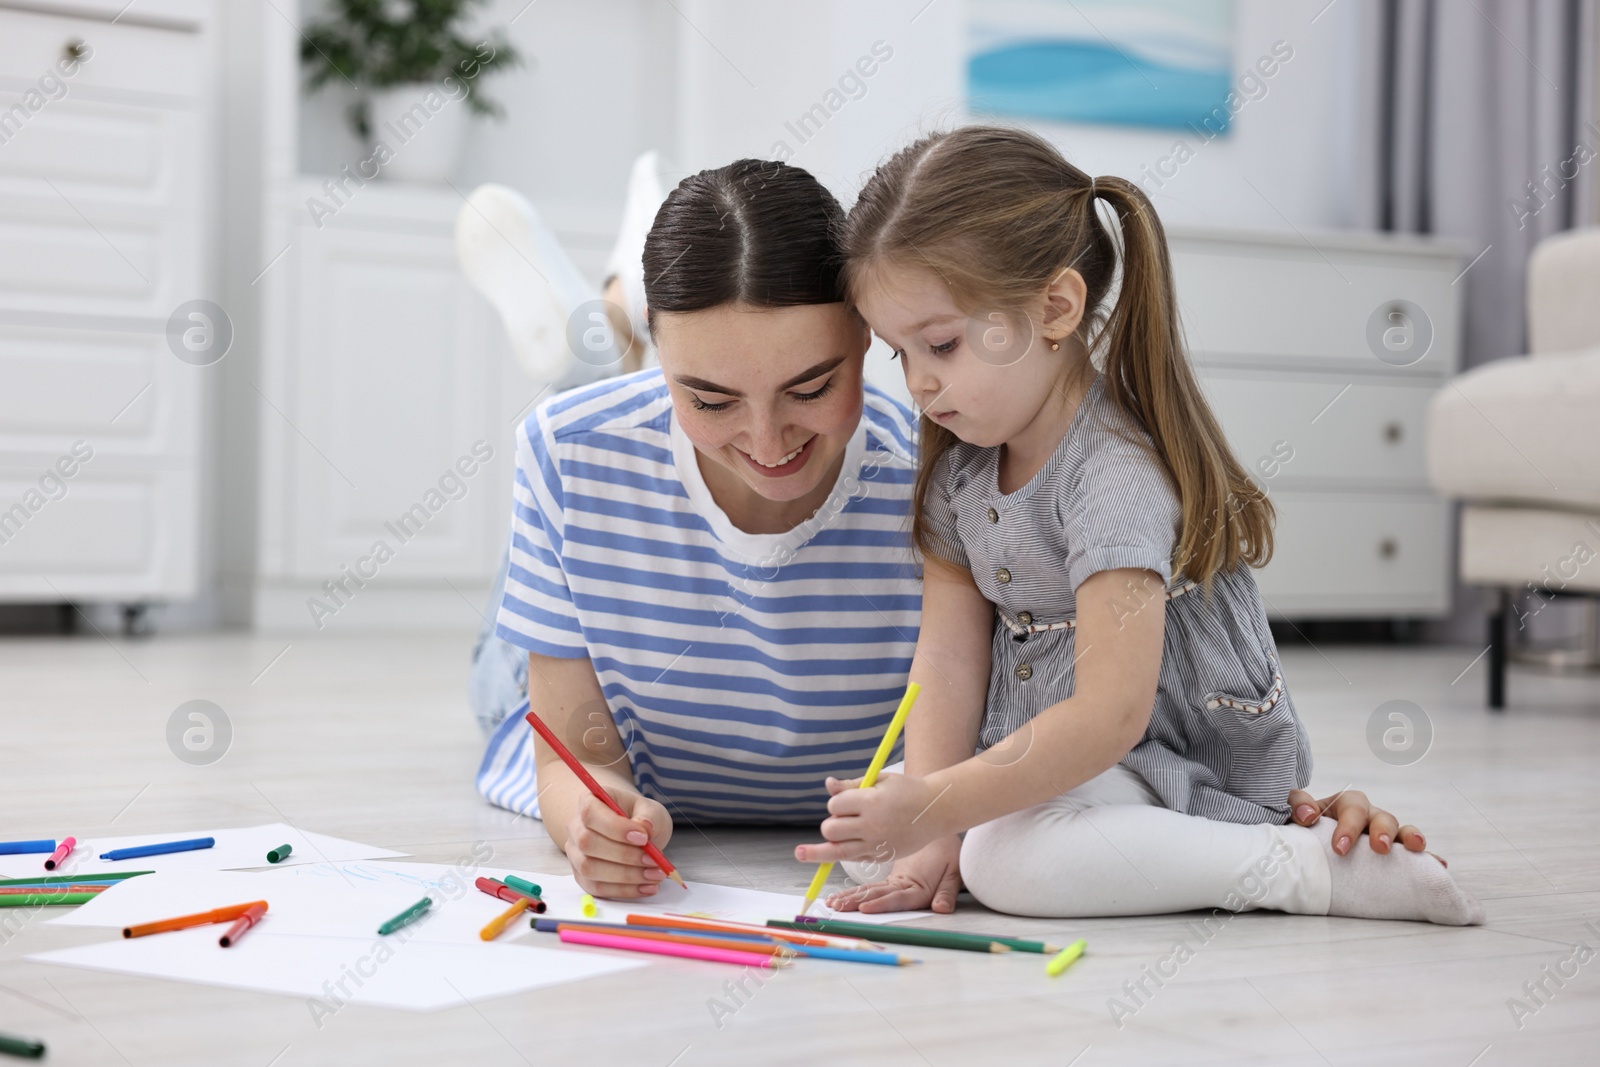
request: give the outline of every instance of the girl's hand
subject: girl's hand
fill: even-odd
[[[873,913],[930,908],[937,913],[953,913],[961,886],[959,872],[960,836],[952,835],[937,840],[916,853],[897,862],[886,879],[872,884],[852,887],[831,895],[824,903],[834,911]]]
[[[1408,824],[1401,826],[1391,813],[1373,806],[1362,791],[1346,790],[1318,801],[1307,791],[1296,789],[1288,793],[1288,802],[1293,812],[1293,822],[1303,826],[1313,826],[1324,815],[1331,815],[1337,820],[1333,840],[1333,849],[1340,855],[1347,855],[1362,833],[1368,833],[1371,848],[1381,854],[1387,854],[1397,839],[1408,851],[1424,851],[1426,844],[1424,836],[1415,826]]]
[[[666,875],[646,856],[643,845],[650,843],[663,848],[672,835],[672,820],[663,805],[638,795],[617,797],[619,805],[630,813],[629,819],[618,815],[592,795],[583,796],[568,826],[565,849],[578,885],[594,896],[616,899],[635,899],[655,894]]]
[[[880,777],[872,788],[859,789],[860,779],[842,780],[829,777],[825,784],[832,796],[828,806],[831,815],[819,827],[827,844],[796,846],[796,860],[818,863],[881,857],[886,846],[895,856],[909,856],[941,836],[933,820],[922,818],[941,795],[923,778],[891,774]]]

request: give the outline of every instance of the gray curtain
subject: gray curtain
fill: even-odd
[[[1600,40],[1597,0],[1363,0],[1360,99],[1365,136],[1358,164],[1356,222],[1361,228],[1452,237],[1470,246],[1468,258],[1482,254],[1460,279],[1464,312],[1463,367],[1525,352],[1524,281],[1527,256],[1539,239],[1559,231],[1600,221],[1600,159],[1585,161],[1587,152],[1600,153],[1600,129],[1596,106],[1596,63]]]

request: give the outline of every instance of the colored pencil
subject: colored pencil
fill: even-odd
[[[31,1039],[5,1034],[0,1034],[0,1053],[22,1058],[37,1059],[42,1058],[47,1050],[43,1042]]]
[[[35,839],[31,840],[5,841],[0,843],[0,855],[36,854],[40,853],[47,854],[53,853],[57,847],[57,842],[53,839]]]
[[[975,934],[962,931],[960,935],[1003,944],[1016,951],[1047,954],[1061,952],[1063,947],[1035,940],[1007,936]],[[825,921],[836,927],[852,927],[864,936],[885,928],[881,925],[864,923],[834,918],[826,920],[813,917],[797,916],[795,921],[812,925]]]
[[[286,843],[268,851],[266,855],[267,861],[272,864],[276,864],[289,857],[293,850],[292,844]]]
[[[605,804],[616,814],[624,818],[629,818],[614,800],[547,725],[531,709],[525,717],[532,727],[584,784],[598,800]],[[652,842],[644,846],[644,853],[669,877],[686,889],[686,884],[675,868]]]
[[[514,875],[507,874],[499,880],[517,891],[536,897],[542,897],[542,888],[537,884]]]
[[[1060,952],[1047,963],[1046,972],[1050,977],[1060,976],[1075,960],[1081,956],[1086,948],[1085,940],[1079,939]]]
[[[36,885],[68,883],[74,884],[100,882],[114,884],[126,879],[152,873],[151,871],[131,871],[129,872],[99,872],[92,874],[37,876],[14,879],[0,879],[0,887],[23,885],[31,886]]]
[[[252,905],[241,914],[219,940],[219,945],[224,948],[228,948],[235,943],[251,928],[263,918],[268,908],[267,902],[261,901]]]
[[[783,957],[759,953],[619,936],[573,929],[564,929],[557,934],[563,942],[717,962],[776,969],[788,963]]]
[[[426,915],[431,907],[433,902],[432,897],[425,897],[407,908],[397,915],[381,924],[378,929],[378,935],[386,936]]]
[[[673,915],[655,915],[631,914],[626,917],[627,924],[669,928],[753,934],[775,938],[793,943],[830,947],[840,947],[876,950],[879,946],[859,937],[824,934],[820,932],[777,930],[767,926]]]
[[[83,884],[63,883],[56,886],[12,886],[0,887],[0,896],[4,896],[47,893],[98,893],[109,887],[103,884],[87,883]]]
[[[44,861],[44,866],[47,871],[54,870],[70,854],[77,843],[74,837],[69,836],[61,841],[50,857]]]
[[[908,683],[905,693],[860,783],[859,788],[869,788],[874,785],[889,756],[920,691],[920,684]],[[827,862],[820,865],[806,892],[800,915],[805,915],[816,901],[834,866],[834,862]]]
[[[525,896],[519,896],[517,902],[510,908],[498,915],[480,930],[480,938],[485,941],[494,940],[512,921],[532,904],[532,899]]]
[[[909,928],[901,926],[884,925],[873,927],[873,936],[876,941],[971,951],[1003,953],[1012,951],[1011,947],[991,938],[955,932]],[[798,922],[769,920],[767,925],[783,929],[815,930],[852,935],[857,933],[857,924],[846,923],[836,924],[831,920]]]
[[[123,938],[131,938],[178,930],[203,925],[234,921],[256,905],[266,906],[266,901],[252,901],[202,912],[127,927],[123,929]]]
[[[47,906],[59,905],[68,906],[86,903],[97,897],[98,892],[86,892],[66,893],[46,891],[27,894],[17,894],[0,896],[0,908],[10,907]]]
[[[566,929],[578,929],[624,936],[691,944],[786,957],[797,956],[896,966],[912,965],[920,961],[885,952],[817,946],[801,946],[752,935],[700,933],[692,931],[610,924],[556,921],[556,932]]]
[[[112,850],[99,855],[99,859],[112,861],[211,848],[215,843],[213,836],[200,838],[165,842]]]
[[[479,890],[509,903],[514,903],[519,900],[529,900],[531,909],[539,914],[547,910],[547,905],[536,895],[519,891],[495,879],[479,876],[474,883]]]

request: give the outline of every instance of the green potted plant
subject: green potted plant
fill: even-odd
[[[521,58],[500,28],[481,34],[469,34],[464,24],[484,0],[330,0],[330,18],[305,26],[300,56],[308,71],[307,88],[312,92],[337,79],[356,85],[362,96],[351,108],[350,120],[357,135],[367,141],[373,154],[358,167],[364,177],[442,183],[457,159],[469,115],[502,116],[503,109],[481,92],[484,74],[521,64]]]

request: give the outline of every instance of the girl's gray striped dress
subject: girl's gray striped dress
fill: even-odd
[[[1287,793],[1310,781],[1310,744],[1285,686],[1260,592],[1247,565],[1215,576],[1209,594],[1185,581],[1172,582],[1171,565],[1181,513],[1176,492],[1146,433],[1108,397],[1103,376],[1097,373],[1062,442],[1041,470],[1018,491],[999,492],[997,450],[958,442],[941,458],[930,484],[925,513],[936,555],[970,570],[979,590],[996,607],[987,708],[980,733],[979,750],[989,748],[1073,691],[1075,590],[1089,575],[1109,569],[1140,568],[1157,572],[1168,585],[1163,655],[1153,713],[1141,742],[1120,762],[1144,777],[1168,808],[1185,813],[1236,823],[1283,823],[1289,819]],[[1139,595],[1129,588],[1122,610],[1140,610]]]

